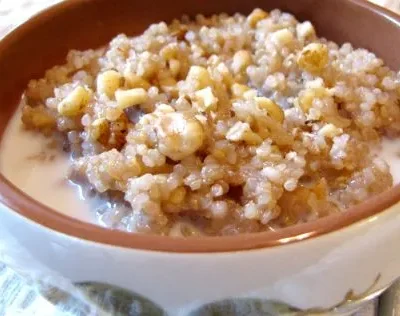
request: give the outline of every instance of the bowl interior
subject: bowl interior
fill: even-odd
[[[43,76],[45,70],[57,64],[63,63],[69,49],[83,49],[96,48],[107,43],[114,36],[120,33],[134,35],[143,31],[149,24],[160,21],[170,21],[185,14],[192,16],[198,13],[206,15],[223,12],[231,14],[238,12],[246,14],[258,7],[268,10],[276,8],[292,13],[300,20],[312,20],[319,35],[339,43],[350,42],[357,47],[364,47],[374,52],[391,67],[397,69],[400,62],[400,57],[395,48],[400,46],[400,19],[395,15],[377,7],[363,0],[236,0],[204,1],[177,0],[171,3],[165,1],[99,0],[69,0],[51,8],[30,20],[4,39],[0,44],[0,72],[1,76],[0,95],[0,139],[11,116],[16,108],[21,94],[29,80]],[[225,251],[249,249],[277,245],[288,242],[288,239],[299,240],[338,229],[377,213],[400,200],[400,190],[399,186],[374,199],[372,203],[360,205],[344,215],[322,219],[315,222],[285,229],[275,233],[251,234],[245,238],[239,237],[218,237],[218,241],[211,237],[187,240],[173,240],[167,237],[131,235],[121,232],[109,231],[105,229],[71,219],[44,207],[23,194],[6,181],[0,174],[0,200],[21,214],[51,228],[79,237],[117,245],[137,248],[170,251]]]

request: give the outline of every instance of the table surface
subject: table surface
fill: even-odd
[[[74,307],[65,303],[53,304],[37,293],[37,287],[12,269],[4,264],[0,263],[0,316],[62,316],[67,315],[74,316],[77,314],[73,312]],[[17,25],[27,19],[33,14],[44,8],[62,0],[0,0],[0,39]],[[380,299],[367,305],[358,312],[355,316],[400,316],[400,281],[391,287]],[[396,11],[400,12],[400,0],[369,0]]]

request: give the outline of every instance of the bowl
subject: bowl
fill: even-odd
[[[194,237],[189,239],[133,234],[110,230],[63,215],[41,204],[25,194],[0,174],[0,222],[5,254],[20,271],[48,273],[83,288],[114,289],[130,293],[131,301],[138,302],[154,315],[214,315],[213,312],[222,311],[224,315],[240,315],[239,310],[280,313],[349,311],[380,293],[400,275],[400,257],[396,247],[400,237],[400,185],[353,208],[347,212],[273,232],[224,237]],[[400,59],[395,49],[400,43],[400,17],[386,10],[363,0],[287,0],[175,1],[173,5],[163,1],[97,0],[72,0],[63,2],[44,11],[16,29],[0,42],[0,71],[1,75],[0,100],[2,111],[0,118],[0,138],[4,133],[7,124],[17,107],[21,93],[30,79],[42,76],[45,70],[62,62],[69,50],[95,48],[105,44],[114,36],[120,33],[134,35],[143,31],[149,24],[159,21],[169,21],[184,14],[247,13],[257,7],[269,10],[276,8],[292,13],[299,19],[312,21],[320,35],[339,43],[350,42],[356,46],[369,49],[385,60],[388,66],[397,69]]]

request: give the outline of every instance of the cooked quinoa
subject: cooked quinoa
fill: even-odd
[[[72,154],[70,179],[89,187],[100,196],[109,198],[99,214],[111,227],[130,231],[178,236],[199,235],[225,235],[272,230],[313,220],[333,213],[344,212],[350,207],[391,187],[393,182],[388,165],[377,154],[382,137],[397,137],[400,132],[400,75],[384,65],[383,61],[367,50],[353,48],[351,44],[338,45],[316,35],[315,29],[309,21],[299,22],[292,15],[276,10],[269,13],[257,8],[248,16],[219,14],[209,18],[199,15],[193,20],[185,16],[169,25],[163,22],[151,25],[142,35],[130,38],[120,34],[104,49],[69,52],[66,64],[48,70],[44,78],[30,82],[24,95],[22,121],[26,127],[58,139],[62,136],[64,149]]]

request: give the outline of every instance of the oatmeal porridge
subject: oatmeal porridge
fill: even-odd
[[[10,126],[2,151],[12,150],[7,138],[17,134],[31,149],[35,140],[42,140],[35,153],[27,153],[23,158],[37,172],[30,172],[34,181],[27,182],[23,166],[16,177],[25,182],[26,192],[54,208],[63,200],[64,212],[94,214],[96,219],[108,227],[136,232],[177,236],[206,235],[226,235],[273,230],[342,212],[372,196],[388,189],[400,180],[400,74],[386,67],[383,61],[367,50],[353,48],[351,44],[338,45],[318,36],[311,22],[299,22],[292,15],[276,10],[269,13],[257,8],[249,15],[215,15],[211,17],[197,16],[193,21],[185,16],[168,25],[163,22],[151,25],[142,35],[130,38],[120,34],[104,49],[69,52],[65,65],[55,67],[47,71],[44,78],[30,82],[24,94],[21,107]],[[59,192],[60,196],[45,194],[36,180],[42,175],[44,186]],[[61,188],[64,177],[76,185]],[[3,156],[2,169],[8,163]]]

